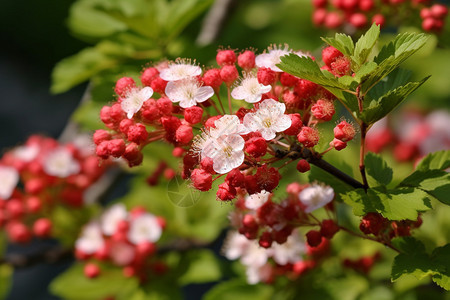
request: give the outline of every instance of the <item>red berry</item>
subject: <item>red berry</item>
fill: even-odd
[[[321,8],[326,7],[327,4],[327,0],[313,0],[312,2],[314,7],[317,8]]]
[[[310,168],[311,168],[309,163],[305,159],[301,159],[301,161],[300,159],[297,165],[297,170],[302,173],[304,173],[310,170]]]
[[[257,78],[260,83],[264,85],[271,85],[274,83],[275,83],[277,77],[277,73],[269,68],[261,67],[260,69],[259,67],[257,74]]]
[[[151,86],[151,82],[156,78],[159,76],[159,72],[156,68],[152,67],[148,67],[150,68],[146,68],[142,73],[141,78],[140,76],[141,81],[144,86]]]
[[[93,142],[97,145],[98,145],[102,142],[111,139],[111,137],[110,133],[105,130],[99,129],[98,131],[97,129],[93,135]]]
[[[306,147],[313,147],[318,144],[319,140],[319,133],[317,129],[311,127],[303,126],[300,132],[297,136],[298,141],[304,145]]]
[[[200,122],[202,118],[203,113],[203,109],[201,107],[195,106],[191,106],[193,107],[186,108],[184,112],[184,117],[187,122],[191,124],[196,124]]]
[[[116,94],[120,96],[121,97],[125,97],[128,92],[132,89],[136,87],[136,85],[134,79],[130,77],[122,77],[116,82],[115,89]]]
[[[253,51],[247,50],[237,56],[239,57],[237,59],[237,60],[240,67],[247,71],[255,67],[255,54]]]
[[[445,18],[448,13],[448,10],[446,6],[441,4],[435,4],[430,8],[431,14],[432,16],[437,19],[441,19]]]
[[[217,195],[218,198],[223,201],[226,201],[234,199],[236,196],[236,191],[234,187],[229,185],[227,182],[223,182],[225,183],[220,184],[218,188]]]
[[[353,125],[352,125],[345,121],[341,121],[334,129],[334,134],[335,138],[345,142],[349,141],[353,139],[356,133],[355,129],[354,129]]]
[[[272,235],[270,232],[266,231],[262,233],[259,239],[259,245],[264,248],[270,248],[272,244],[273,240]]]
[[[267,151],[267,144],[264,138],[260,137],[255,137],[251,138],[245,142],[245,151],[250,155],[256,158],[260,157],[265,155]]]
[[[227,65],[233,65],[236,61],[236,55],[234,51],[232,50],[221,50],[217,52],[216,58],[217,64],[222,67],[222,66]]]
[[[362,28],[367,25],[367,16],[361,13],[355,13],[350,16],[349,22],[354,26],[357,28]]]
[[[33,233],[37,236],[43,238],[49,237],[51,233],[52,227],[52,221],[46,218],[39,218],[41,219],[36,220],[34,224],[33,225]]]
[[[220,69],[208,69],[204,74],[202,78],[203,83],[207,86],[211,86],[213,89],[217,89],[222,83],[223,82],[221,77],[220,74]]]
[[[331,63],[335,61],[337,57],[343,57],[343,55],[340,51],[335,48],[331,46],[327,47],[322,50],[322,59],[327,66],[331,66]]]
[[[319,8],[313,12],[312,19],[314,25],[318,26],[323,25],[327,16],[327,10],[322,8]]]
[[[324,220],[321,225],[321,227],[320,232],[322,236],[328,239],[331,239],[334,235],[336,233],[339,231],[339,226],[332,220]]]
[[[223,81],[227,86],[231,86],[233,82],[237,79],[239,75],[237,70],[235,66],[233,65],[224,65],[220,71],[220,76]]]
[[[207,191],[211,189],[212,183],[212,177],[210,173],[202,169],[194,169],[191,174],[190,178],[194,187],[199,190],[202,191]]]
[[[310,230],[306,235],[308,245],[311,247],[316,247],[320,245],[322,241],[322,236],[320,232],[316,230]]]
[[[181,144],[184,145],[189,143],[193,138],[193,134],[192,127],[187,125],[182,125],[178,127],[176,131],[176,141]]]
[[[90,278],[94,278],[100,275],[101,271],[98,265],[97,265],[93,263],[87,263],[84,268],[84,273],[86,277]]]
[[[321,99],[320,99],[311,107],[311,111],[315,118],[319,120],[326,121],[330,121],[332,118],[335,112],[334,104],[332,101]]]
[[[381,14],[375,14],[372,18],[372,23],[374,23],[380,26],[381,27],[383,27],[385,23],[385,17]]]
[[[285,134],[290,135],[297,135],[303,125],[302,120],[300,114],[296,113],[294,114],[289,114],[289,116],[291,120],[291,127],[290,127],[284,131]]]
[[[342,25],[343,19],[342,21],[342,17],[339,13],[335,12],[331,12],[327,14],[325,18],[325,25],[327,28],[334,29]]]

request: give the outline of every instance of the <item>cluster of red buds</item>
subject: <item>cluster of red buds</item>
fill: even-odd
[[[156,259],[155,254],[157,250],[156,243],[160,238],[165,227],[165,222],[164,218],[156,216],[148,212],[143,207],[137,207],[128,212],[123,204],[115,204],[103,212],[99,219],[92,221],[85,226],[75,244],[75,254],[77,258],[86,262],[84,270],[85,276],[89,278],[93,278],[101,275],[101,265],[111,265],[121,267],[125,277],[130,277],[135,276],[142,281],[148,280],[149,270],[156,274],[160,274],[166,270],[166,266],[161,262]]]
[[[420,227],[422,223],[422,219],[419,215],[417,221],[407,220],[395,221],[391,221],[385,218],[381,214],[375,213],[367,213],[362,219],[359,227],[362,232],[367,235],[372,234],[377,237],[379,241],[388,243],[391,239],[395,237],[410,236],[412,229]]]
[[[294,280],[301,275],[317,266],[329,252],[331,238],[341,229],[332,218],[320,221],[311,213],[316,210],[325,207],[329,214],[333,212],[333,205],[334,193],[331,187],[315,184],[309,184],[301,185],[297,183],[292,183],[287,187],[288,197],[281,201],[273,202],[271,193],[265,191],[247,196],[241,195],[236,202],[235,209],[230,215],[231,224],[236,230],[229,236],[224,245],[225,256],[230,259],[240,258],[241,263],[247,268],[247,278],[249,283],[265,282],[270,283],[278,276],[286,276]],[[306,233],[306,242],[304,237],[302,238],[298,228],[318,226],[320,230],[311,230]]]
[[[173,156],[183,158],[182,178],[191,180],[194,187],[202,191],[209,190],[214,180],[226,174],[225,182],[220,185],[217,194],[218,198],[225,201],[233,199],[241,190],[253,195],[264,190],[270,192],[276,188],[281,176],[274,164],[284,160],[285,164],[299,160],[303,147],[319,156],[333,149],[342,150],[355,134],[354,126],[342,120],[334,129],[335,137],[326,151],[321,154],[312,149],[320,142],[318,123],[331,121],[335,112],[333,95],[316,84],[283,72],[277,66],[282,55],[293,54],[304,56],[308,55],[285,47],[270,47],[265,53],[257,55],[248,49],[238,55],[232,50],[219,50],[216,59],[220,68],[209,68],[202,76],[202,69],[188,60],[178,60],[145,69],[141,76],[142,87],[138,87],[133,79],[126,77],[118,79],[115,90],[119,98],[112,105],[103,107],[100,114],[102,120],[109,129],[96,131],[93,138],[98,156],[105,159],[111,156],[125,158],[130,166],[138,165],[143,161],[142,148],[150,142],[164,140],[174,145]],[[342,76],[350,73],[350,61],[335,49],[329,46],[323,50],[324,68],[337,76]],[[228,92],[228,115],[221,99],[221,89]],[[303,172],[309,168],[307,160],[301,160],[297,168]],[[235,102],[243,104],[234,112]],[[198,134],[194,139],[194,129]]]
[[[404,110],[401,114],[395,117],[395,121],[385,118],[376,123],[367,134],[366,140],[367,150],[378,153],[389,147],[392,147],[392,151],[396,160],[402,162],[413,161],[417,161],[428,154],[432,152],[449,149],[450,147],[450,135],[448,129],[450,125],[450,114],[443,110],[437,110],[429,114],[424,114],[418,111]]]
[[[423,30],[433,32],[441,32],[444,26],[444,21],[448,12],[448,8],[442,4],[432,4],[430,0],[383,0],[379,1],[371,0],[312,0],[314,11],[312,17],[313,23],[317,26],[322,26],[329,29],[352,31],[368,28],[373,22],[383,27],[393,25],[398,26],[400,22],[416,22],[419,18],[419,14],[422,21],[421,25]]]
[[[16,147],[6,152],[0,161],[0,227],[5,229],[11,241],[23,243],[28,241],[34,236],[47,239],[52,233],[52,227],[51,212],[55,206],[64,205],[75,208],[83,206],[86,200],[85,193],[98,179],[104,172],[106,165],[99,166],[99,160],[90,147],[91,143],[89,137],[78,137],[74,142],[63,145],[54,139],[35,135],[29,138],[24,145]]]

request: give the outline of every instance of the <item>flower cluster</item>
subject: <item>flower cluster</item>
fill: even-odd
[[[422,220],[420,215],[416,221],[407,220],[397,221],[391,221],[385,218],[381,214],[371,212],[366,214],[362,219],[359,227],[362,232],[367,235],[372,234],[377,237],[378,240],[384,242],[389,242],[393,237],[410,236],[411,234],[411,229],[417,228],[421,226]]]
[[[295,277],[294,271],[295,265],[304,265],[305,263],[303,256],[307,251],[305,243],[301,239],[297,231],[293,231],[292,234],[287,237],[287,241],[283,244],[273,243],[271,247],[265,248],[260,247],[256,241],[249,240],[237,232],[231,231],[228,235],[223,246],[224,255],[231,260],[239,259],[242,264],[246,267],[247,280],[249,284],[255,284],[260,282],[269,283],[273,281],[276,276],[286,276]],[[314,262],[312,261],[306,263],[311,269],[314,265]]]
[[[417,161],[429,153],[447,149],[450,147],[450,135],[448,129],[450,126],[450,114],[443,110],[438,110],[428,114],[409,110],[411,111],[405,111],[393,120],[390,120],[386,118],[381,120],[374,125],[368,133],[366,140],[368,150],[378,153],[389,146],[393,146],[393,153],[395,158],[400,162],[409,161]]]
[[[264,190],[270,192],[277,187],[281,176],[278,169],[288,163],[296,161],[302,157],[302,149],[307,148],[317,157],[323,155],[314,151],[314,147],[319,143],[320,135],[317,124],[332,121],[335,111],[334,104],[335,98],[331,93],[315,84],[283,72],[277,66],[283,55],[292,54],[303,56],[308,54],[293,51],[287,45],[272,47],[257,56],[253,51],[247,50],[237,55],[234,50],[219,50],[216,57],[219,68],[203,69],[191,61],[180,59],[145,69],[141,76],[142,87],[138,87],[132,78],[124,77],[117,81],[115,89],[118,99],[110,106],[104,106],[99,115],[109,130],[97,130],[94,135],[97,155],[105,159],[111,156],[125,158],[131,167],[140,164],[143,158],[141,151],[144,146],[153,141],[164,140],[174,145],[173,155],[183,158],[182,178],[191,180],[194,187],[202,191],[211,190],[212,182],[226,174],[225,181],[218,187],[217,198],[225,201],[233,199],[240,193],[256,194]],[[327,47],[323,52],[324,68],[336,76],[342,76],[351,73],[349,60],[333,47]],[[355,134],[353,125],[343,121],[334,128],[335,138],[324,153],[333,149],[342,150]],[[307,160],[300,160],[298,170],[304,172],[310,168]],[[221,99],[226,88],[227,94],[227,103]],[[284,165],[275,167],[275,163],[284,161]],[[195,130],[198,134],[194,137]]]
[[[162,217],[158,217],[148,212],[143,208],[137,207],[128,212],[123,204],[115,204],[104,211],[98,220],[92,221],[85,226],[75,244],[75,249],[76,257],[81,260],[88,261],[85,266],[84,272],[87,277],[92,278],[97,276],[102,272],[98,263],[109,263],[116,266],[122,267],[124,276],[128,277],[135,276],[145,281],[149,269],[155,268],[160,269],[160,263],[153,258],[156,251],[156,243],[160,238],[165,226],[165,221]]]
[[[88,199],[86,195],[89,189],[104,172],[106,165],[99,166],[99,160],[90,148],[91,144],[89,137],[78,137],[73,143],[62,145],[53,139],[40,136],[31,136],[24,145],[13,148],[4,154],[0,161],[0,228],[5,228],[11,241],[16,242],[28,242],[33,235],[43,238],[51,236],[52,229],[51,212],[55,206],[63,204],[75,208],[83,206]]]
[[[322,26],[329,29],[353,31],[369,27],[373,22],[382,26],[399,25],[394,22],[414,22],[419,19],[419,14],[422,21],[422,27],[424,31],[441,32],[444,26],[444,21],[449,9],[443,4],[431,4],[429,0],[414,0],[410,1],[400,0],[385,0],[381,1],[369,0],[313,0],[312,2],[314,9],[312,20],[316,26]]]

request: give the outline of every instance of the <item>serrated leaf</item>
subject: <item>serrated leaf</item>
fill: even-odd
[[[379,201],[375,202],[370,199],[363,189],[356,189],[345,194],[341,195],[342,199],[346,204],[350,205],[353,209],[353,213],[358,216],[362,216],[370,212],[375,212],[379,211],[383,209],[383,207]]]
[[[367,94],[371,99],[377,99],[381,97],[391,91],[403,85],[407,84],[412,74],[411,70],[401,69],[403,68],[398,68],[392,72],[386,77],[375,85]]]
[[[281,63],[276,65],[284,71],[300,78],[305,79],[320,85],[326,88],[328,87],[345,89],[347,87],[340,83],[339,83],[338,79],[333,76],[326,77],[322,72],[316,62],[309,57],[303,56],[301,57],[295,54],[291,54],[281,57]],[[332,74],[328,72],[329,76]]]
[[[371,61],[364,63],[355,74],[354,79],[358,82],[360,82],[364,80],[376,69],[377,65],[375,62]]]
[[[423,171],[420,170],[416,171],[402,181],[399,186],[415,187],[425,191],[440,201],[445,204],[450,205],[450,174],[444,171],[436,169],[431,170]]]
[[[440,151],[433,153],[429,154],[424,158],[419,163],[416,168],[418,170],[424,171],[432,169],[444,170],[448,168],[450,168],[450,150],[442,150],[444,151]]]
[[[343,201],[352,207],[355,215],[361,216],[371,212],[377,212],[381,214],[386,218],[390,220],[403,220],[408,219],[413,220],[417,220],[418,212],[422,212],[430,209],[431,205],[429,200],[429,196],[423,191],[419,189],[409,188],[398,188],[394,190],[367,189],[367,194],[361,189],[359,189],[349,192],[342,196]]]
[[[334,38],[329,37],[325,38],[320,38],[325,42],[331,46],[332,46],[341,52],[346,56],[352,56],[354,52],[354,45],[353,41],[351,37],[345,34],[340,33],[336,33]]]
[[[366,170],[368,175],[372,178],[380,185],[388,185],[392,180],[393,174],[392,170],[382,158],[381,156],[371,152],[368,152],[365,157],[364,161],[365,161]]]
[[[358,103],[356,97],[352,94],[343,91],[350,87],[343,83],[351,84],[353,81],[340,82],[339,79],[329,72],[325,70],[321,70],[315,61],[314,61],[309,57],[301,57],[295,54],[291,54],[286,56],[281,57],[281,63],[277,65],[282,70],[297,77],[308,80],[322,86],[336,96],[341,103],[352,113],[358,109]]]
[[[392,268],[391,277],[392,281],[396,280],[402,276],[408,274],[415,276],[419,280],[427,276],[431,275],[435,273],[430,257],[425,253],[418,253],[413,255],[401,254],[397,255],[394,259]]]
[[[424,46],[428,38],[426,35],[414,33],[404,33],[397,36],[394,41],[383,47],[374,61],[378,66],[366,80],[362,86],[362,92],[365,93],[373,87],[378,82],[397,68],[404,61]]]
[[[268,300],[272,297],[274,290],[271,285],[265,285],[261,284],[255,285],[250,285],[240,279],[236,279],[220,283],[215,286],[204,295],[203,300],[234,300],[238,299],[255,300]]]
[[[410,94],[423,84],[430,76],[429,76],[417,82],[410,82],[403,86],[398,87],[395,89],[390,91],[386,94],[376,100],[366,96],[365,102],[365,106],[362,113],[360,115],[360,119],[369,125],[374,123],[384,117],[403,101]]]
[[[380,26],[373,23],[371,27],[365,34],[360,37],[355,46],[354,53],[351,58],[356,65],[359,66],[365,63],[373,48],[378,39],[380,32]]]
[[[415,238],[410,236],[405,236],[407,237],[396,237],[391,240],[392,245],[396,247],[400,252],[409,254],[411,254],[409,255],[426,253],[426,250],[424,244],[419,240]]]
[[[436,264],[440,271],[432,276],[432,280],[437,284],[448,291],[450,290],[450,244],[435,249],[432,254],[432,258],[434,263]]]
[[[84,300],[103,299],[113,295],[117,299],[127,299],[138,289],[139,283],[136,277],[128,278],[124,277],[121,268],[109,268],[102,266],[102,271],[101,276],[91,279],[88,278],[83,275],[83,264],[79,263],[76,263],[53,281],[50,286],[50,290],[56,295],[68,300]]]

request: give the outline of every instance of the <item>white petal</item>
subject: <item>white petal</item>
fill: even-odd
[[[128,233],[128,237],[130,241],[134,244],[138,244],[145,241],[152,242],[156,242],[160,237],[162,233],[162,229],[159,224],[156,217],[148,213],[146,213],[141,215],[132,221],[130,225],[130,229]]]
[[[179,97],[179,93],[178,86],[176,82],[168,82],[165,89],[165,93],[168,98],[173,102],[178,102],[180,101]]]
[[[239,135],[231,135],[226,137],[226,142],[234,151],[241,150],[244,148],[245,142],[243,138]]]
[[[208,86],[202,86],[201,88],[200,86],[195,94],[195,101],[198,102],[203,102],[207,100],[214,95],[214,91],[212,87]]]
[[[269,128],[262,128],[264,129],[260,129],[259,131],[264,139],[268,141],[274,139],[276,136],[276,132],[273,130]]]
[[[249,95],[249,94],[246,89],[242,86],[238,86],[232,90],[231,95],[234,99],[241,100],[242,100],[248,97]]]
[[[15,169],[10,167],[0,166],[0,200],[5,200],[9,198],[13,192],[19,181],[19,174]]]
[[[283,115],[278,118],[277,118],[275,123],[273,124],[271,128],[277,132],[281,132],[291,127],[292,123],[292,122],[291,118],[287,115]]]
[[[182,99],[179,104],[180,106],[180,107],[184,108],[188,108],[196,105],[198,103],[193,99]]]
[[[123,220],[126,220],[128,215],[125,205],[119,203],[112,206],[103,212],[102,216],[101,217],[101,226],[102,230],[105,235],[109,236],[113,235],[116,231],[118,223]]]

